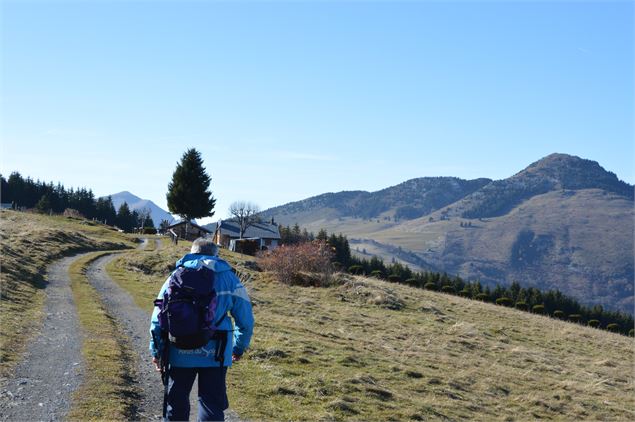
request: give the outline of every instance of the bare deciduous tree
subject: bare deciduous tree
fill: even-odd
[[[247,228],[260,221],[258,214],[260,211],[259,207],[253,203],[245,201],[235,201],[230,206],[229,211],[230,213],[238,223],[240,228],[240,239],[242,239]]]

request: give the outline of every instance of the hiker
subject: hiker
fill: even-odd
[[[218,249],[211,239],[199,238],[192,243],[191,253],[178,260],[176,269],[167,279],[159,293],[151,320],[151,332],[150,349],[156,370],[161,371],[165,389],[163,414],[164,420],[189,420],[190,406],[189,396],[195,379],[198,374],[198,420],[224,420],[224,410],[229,407],[226,392],[226,378],[227,368],[240,359],[250,343],[254,322],[250,300],[246,290],[232,270],[229,264],[217,256]],[[233,329],[229,314],[235,323]]]

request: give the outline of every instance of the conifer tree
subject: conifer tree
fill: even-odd
[[[133,231],[134,223],[132,220],[133,217],[127,202],[123,202],[119,209],[117,216],[117,224],[119,228],[127,232]]]
[[[188,222],[195,218],[210,217],[214,215],[214,207],[216,201],[209,190],[211,177],[206,173],[200,153],[196,149],[191,148],[184,153],[173,174],[172,179],[168,186],[167,201],[169,211],[179,216]]]
[[[44,194],[40,199],[36,205],[36,209],[41,213],[45,213],[50,211],[52,207],[50,198],[48,194]]]

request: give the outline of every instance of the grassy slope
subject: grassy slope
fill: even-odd
[[[559,419],[629,419],[635,416],[633,339],[492,305],[369,279],[355,278],[340,286],[326,289],[291,287],[273,281],[269,275],[251,272],[253,279],[246,283],[252,297],[257,324],[251,350],[229,373],[229,393],[233,408],[246,418],[275,420],[288,419],[420,420],[429,418],[512,419],[554,418]],[[179,256],[185,249],[171,247],[158,252],[130,253],[118,262],[115,276],[146,308],[165,279],[165,262]],[[242,256],[223,252],[223,256],[242,270]],[[401,301],[406,305],[400,310],[385,309],[381,305]]]
[[[19,360],[27,340],[31,336],[41,320],[45,295],[43,289],[46,285],[45,275],[47,265],[61,257],[81,250],[117,249],[133,246],[132,238],[111,230],[102,225],[70,219],[2,210],[0,214],[0,254],[1,258],[0,287],[1,294],[0,307],[0,377],[5,377]]]

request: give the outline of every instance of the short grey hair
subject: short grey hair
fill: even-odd
[[[191,250],[191,254],[199,254],[204,255],[217,256],[218,252],[218,246],[214,243],[212,239],[208,238],[200,237],[195,240],[192,245]]]

